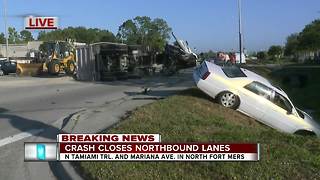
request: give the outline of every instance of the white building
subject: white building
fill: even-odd
[[[9,44],[8,47],[8,56],[14,58],[24,58],[29,56],[29,52],[32,50],[39,50],[39,47],[42,43],[42,41],[31,41],[26,44]],[[5,56],[6,56],[6,44],[0,44],[0,55]]]
[[[240,53],[235,53],[236,55],[236,63],[239,64],[240,62]],[[241,58],[242,62],[240,63],[246,63],[246,58],[245,53],[242,53],[242,60]]]

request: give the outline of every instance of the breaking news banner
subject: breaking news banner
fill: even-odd
[[[260,157],[260,151],[259,144],[248,144],[212,143],[161,143],[161,136],[158,134],[59,134],[57,137],[57,143],[25,143],[25,161],[259,161]]]
[[[57,142],[160,142],[162,137],[158,134],[59,134],[57,137]]]

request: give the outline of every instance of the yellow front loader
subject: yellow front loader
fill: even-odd
[[[17,63],[16,74],[19,76],[34,76],[38,75],[42,73],[44,68],[44,64],[42,63]]]
[[[39,75],[46,72],[52,75],[57,75],[62,72],[64,72],[69,75],[73,75],[76,69],[75,56],[75,49],[71,42],[65,41],[49,41],[44,43],[40,45],[40,56],[38,62],[40,63],[17,64],[17,75],[24,76],[22,75],[32,76]]]
[[[45,58],[45,62],[46,68],[49,74],[56,75],[63,71],[67,74],[69,75],[73,75],[76,69],[75,60],[75,49],[72,45],[71,43],[64,41],[57,41],[55,42],[45,42],[43,45],[43,50],[47,52],[47,54]]]

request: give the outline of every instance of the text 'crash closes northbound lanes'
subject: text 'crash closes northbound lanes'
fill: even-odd
[[[204,153],[209,152],[228,152],[231,150],[231,146],[222,144],[223,145],[200,144],[164,144],[160,143],[156,144],[149,144],[134,143],[136,144],[130,143],[101,143],[60,143],[60,152],[82,152],[91,153],[114,152],[127,153],[138,152],[142,153],[149,152],[157,152],[161,153],[174,152],[200,152]]]
[[[61,142],[160,142],[161,138],[159,134],[59,134],[58,137],[58,141]]]

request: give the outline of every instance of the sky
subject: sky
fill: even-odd
[[[64,28],[70,26],[83,26],[89,28],[99,28],[106,29],[116,34],[119,26],[128,19],[131,19],[137,16],[148,16],[152,18],[162,18],[167,21],[169,25],[178,38],[187,40],[192,48],[196,48],[198,52],[211,50],[216,51],[228,51],[238,49],[238,7],[237,0],[132,0],[7,0],[8,25],[14,27],[19,31],[24,28],[24,16],[28,15],[55,16],[59,18],[59,28]],[[242,14],[244,46],[248,51],[255,51],[266,50],[272,45],[284,45],[287,36],[293,33],[299,32],[303,29],[305,25],[320,17],[320,0],[242,0]],[[1,4],[0,32],[4,32],[3,5],[4,0],[0,0]],[[36,36],[36,31],[32,33]]]

